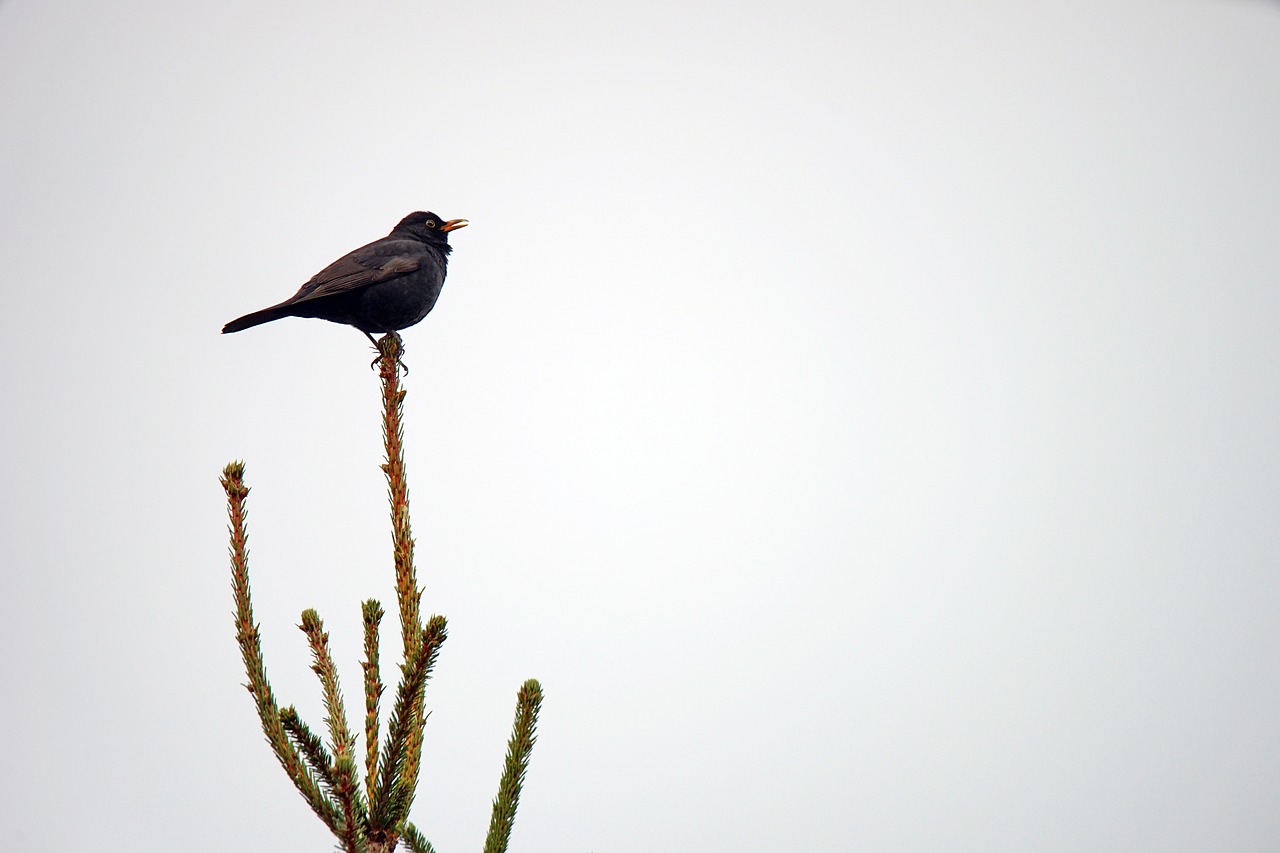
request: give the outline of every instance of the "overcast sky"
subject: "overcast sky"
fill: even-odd
[[[234,640],[219,469],[232,458],[248,462],[252,585],[273,686],[319,728],[323,714],[298,615],[316,606],[331,632],[352,714],[359,709],[360,600],[374,596],[395,613],[375,379],[366,340],[351,328],[297,318],[221,337],[226,320],[283,299],[323,266],[419,209],[467,219],[435,312],[407,333],[407,457],[425,611],[447,614],[451,631],[430,686],[424,776],[412,817],[441,853],[480,849],[520,682],[537,676],[547,695],[512,851],[1272,851],[1280,842],[1280,5],[1262,0],[891,2],[114,2],[0,2],[0,257],[3,261],[4,564],[0,592],[0,717],[9,747],[0,796],[0,849],[119,851],[327,850],[332,842],[264,745]]]

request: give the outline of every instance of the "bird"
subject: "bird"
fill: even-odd
[[[390,334],[419,323],[434,308],[446,276],[449,252],[448,233],[468,225],[465,219],[445,220],[431,212],[417,211],[406,216],[384,237],[348,253],[313,276],[290,299],[230,321],[222,328],[222,334],[233,333],[285,317],[317,318],[357,328],[377,346],[373,333]]]

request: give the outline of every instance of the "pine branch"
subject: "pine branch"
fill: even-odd
[[[387,480],[393,532],[393,555],[404,659],[384,743],[379,743],[380,700],[385,687],[380,676],[379,628],[384,612],[378,601],[368,600],[362,606],[365,658],[362,663],[365,704],[365,792],[360,791],[354,737],[349,726],[327,634],[316,611],[304,610],[300,627],[306,633],[313,655],[313,669],[321,680],[331,749],[301,721],[293,706],[281,710],[266,678],[258,627],[253,620],[247,564],[246,497],[243,462],[228,463],[221,481],[228,498],[237,639],[266,739],[295,786],[349,853],[392,853],[402,840],[413,853],[435,853],[431,845],[407,819],[418,781],[426,716],[423,694],[448,628],[444,616],[432,616],[424,626],[421,619],[421,589],[417,584],[404,461],[402,416],[405,393],[399,386],[402,346],[399,336],[391,332],[378,341],[386,461],[382,467]],[[485,853],[505,853],[532,749],[542,697],[540,685],[531,678],[519,691],[515,720],[486,842]]]
[[[420,635],[421,645],[404,666],[393,710],[388,722],[388,733],[381,760],[380,776],[375,800],[379,809],[370,815],[370,828],[396,834],[407,817],[414,794],[416,775],[410,776],[409,753],[414,742],[421,743],[421,731],[425,717],[422,707],[423,692],[441,645],[447,637],[447,624],[444,616],[432,616]]]
[[[301,719],[292,705],[280,711],[281,723],[287,735],[306,761],[313,772],[328,791],[333,792],[335,788],[332,759],[322,741]]]
[[[403,348],[398,334],[390,333],[379,340],[379,371],[383,392],[383,430],[386,461],[382,467],[387,479],[393,531],[393,551],[397,598],[399,606],[404,656],[407,663],[418,650],[421,627],[420,606],[422,591],[417,585],[413,558],[414,550],[409,514],[407,485],[403,449],[403,403],[406,392],[399,389],[399,366]]]
[[[367,815],[361,794],[354,755],[355,740],[350,731],[341,692],[339,678],[328,646],[329,636],[324,630],[322,621],[314,609],[307,609],[302,614],[300,628],[307,636],[313,655],[313,670],[321,681],[326,716],[325,721],[330,733],[333,758],[333,792],[343,815],[342,828],[338,835],[349,853],[363,853],[366,847],[365,838]]]
[[[383,428],[386,462],[383,467],[387,480],[393,531],[393,548],[397,598],[400,614],[405,667],[411,667],[419,648],[419,637],[422,631],[420,608],[422,592],[417,583],[414,559],[414,542],[411,529],[403,445],[403,404],[406,393],[399,388],[399,370],[403,347],[399,336],[392,333],[379,340],[379,370],[383,391]],[[400,753],[404,765],[395,772],[397,790],[411,802],[419,776],[425,721],[423,703],[419,699],[410,706],[411,718],[406,720],[406,740]]]
[[[430,643],[424,642],[421,653],[426,655],[423,665],[422,686],[418,688],[412,708],[412,724],[408,727],[404,759],[400,785],[405,799],[401,819],[407,818],[410,806],[414,798],[419,777],[427,713],[425,709],[424,696],[425,684],[433,669],[441,645],[447,637],[447,623],[444,616],[433,614],[424,630],[424,637],[434,634],[435,638]]]
[[[538,681],[529,678],[522,686],[518,693],[515,719],[497,796],[494,800],[490,826],[484,849],[485,853],[506,853],[522,786],[525,778],[532,749],[536,739],[536,723],[542,700],[542,691]]]
[[[406,823],[402,838],[412,853],[436,853],[433,847],[412,823]]]
[[[254,621],[249,587],[246,501],[250,489],[244,485],[244,462],[235,461],[225,466],[221,482],[228,499],[231,563],[235,609],[236,634],[249,683],[245,685],[253,697],[264,733],[268,742],[285,772],[312,809],[331,830],[337,832],[342,820],[336,806],[321,788],[319,783],[290,740],[282,724],[280,709],[266,676],[258,627]]]
[[[379,705],[384,686],[380,680],[379,641],[378,629],[384,612],[377,600],[369,599],[363,603],[364,642],[365,660],[362,665],[364,680],[366,714],[365,723],[365,739],[366,759],[365,788],[370,813],[376,811],[376,784],[380,735],[379,726]]]

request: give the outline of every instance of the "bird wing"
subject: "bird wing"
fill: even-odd
[[[384,238],[354,251],[334,262],[311,278],[286,304],[292,304],[347,292],[419,270],[426,255],[424,246],[417,241]]]

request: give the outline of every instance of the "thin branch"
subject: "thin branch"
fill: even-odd
[[[412,853],[436,853],[433,847],[412,823],[406,823],[402,838],[409,848]]]
[[[362,853],[365,848],[365,828],[367,816],[361,794],[354,757],[355,741],[348,724],[337,671],[328,645],[329,637],[315,609],[307,609],[302,614],[300,628],[307,636],[313,655],[313,670],[320,679],[326,713],[325,722],[330,732],[333,757],[333,791],[343,815],[342,830],[339,835],[349,853]]]
[[[332,831],[337,832],[342,820],[336,806],[321,788],[319,783],[289,739],[281,721],[280,709],[266,676],[258,626],[254,621],[249,587],[246,501],[250,489],[244,485],[244,462],[235,461],[226,466],[220,481],[227,496],[230,522],[230,553],[235,605],[235,621],[237,638],[249,683],[245,685],[253,697],[267,741],[290,779],[312,809]]]
[[[326,789],[332,792],[335,788],[332,759],[321,738],[313,732],[301,719],[293,705],[280,710],[281,724],[292,742],[302,755],[311,769]]]
[[[379,371],[383,392],[383,429],[386,460],[383,469],[386,475],[393,531],[393,548],[397,598],[400,614],[405,667],[411,667],[419,648],[419,637],[422,631],[420,610],[422,591],[417,582],[414,560],[414,541],[411,528],[403,444],[403,406],[406,393],[399,386],[399,370],[404,349],[398,335],[390,333],[379,340]],[[400,755],[403,765],[396,774],[399,789],[412,799],[419,775],[425,723],[424,709],[420,698],[410,706],[411,718],[407,720],[407,737]]]
[[[522,786],[525,778],[532,749],[536,739],[536,723],[542,700],[542,691],[538,680],[530,679],[523,684],[518,693],[515,719],[497,796],[494,800],[490,826],[484,849],[485,853],[506,853]]]
[[[407,817],[413,797],[416,777],[410,777],[407,771],[407,754],[410,749],[414,727],[418,728],[417,743],[421,741],[422,700],[423,692],[441,645],[447,637],[447,624],[445,618],[437,615],[432,617],[420,635],[421,645],[406,665],[397,689],[397,698],[388,722],[388,733],[382,756],[376,800],[378,811],[370,814],[370,829],[382,829],[396,834]]]
[[[361,607],[364,626],[364,643],[365,659],[362,665],[366,708],[365,729],[366,760],[365,765],[365,788],[370,813],[376,810],[375,798],[380,734],[379,727],[379,704],[384,688],[380,678],[379,647],[379,626],[384,612],[378,601],[369,598]]]
[[[418,650],[421,627],[420,607],[422,591],[417,585],[413,558],[414,546],[409,516],[408,495],[403,448],[403,430],[402,417],[405,392],[399,389],[399,366],[403,348],[398,334],[390,333],[379,340],[379,371],[383,393],[383,429],[386,460],[382,467],[387,479],[393,531],[393,551],[397,598],[399,606],[404,656],[408,662]]]

